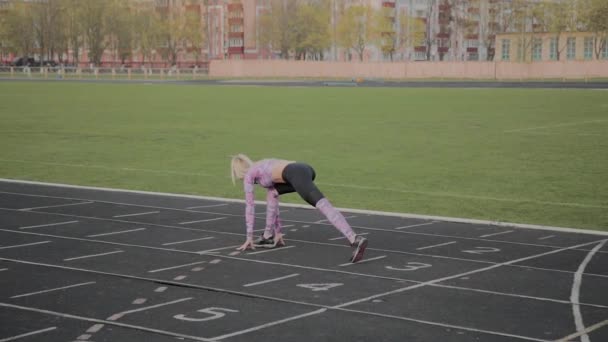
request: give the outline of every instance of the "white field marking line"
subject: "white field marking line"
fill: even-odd
[[[137,231],[146,230],[146,228],[138,228],[136,229],[120,231],[105,233],[91,235],[87,235],[87,237],[96,237],[114,235],[128,233]]]
[[[598,241],[593,241],[595,242],[586,243],[542,253],[497,264],[478,269],[465,272],[450,276],[439,278],[398,289],[378,294],[355,300],[334,306],[331,308],[340,308],[382,297],[426,286],[453,279],[494,269],[500,267],[538,258],[544,256],[553,254],[589,245],[598,243]]]
[[[484,238],[494,236],[500,235],[507,234],[514,232],[513,230],[509,230],[507,231],[499,232],[495,233],[487,234],[480,236],[480,238]]]
[[[154,291],[154,292],[161,293],[165,291],[168,287],[163,286],[156,288]]]
[[[254,252],[247,253],[247,255],[253,255],[265,253],[276,251],[283,250],[296,247],[295,245],[289,245],[291,246],[287,246],[275,248]]]
[[[348,263],[341,264],[338,266],[342,267],[345,267],[353,265],[360,264],[372,261],[383,259],[387,257],[386,255],[382,255],[384,256],[379,256],[377,257],[364,259],[355,263],[350,262]]]
[[[227,249],[232,249],[236,248],[240,246],[240,243],[239,245],[235,245],[224,247],[206,250],[194,252],[197,254],[202,255],[208,254],[213,255],[215,255],[219,253],[219,251]]]
[[[533,135],[539,135],[550,136],[555,135],[566,136],[600,136],[604,137],[605,135],[604,134],[586,133],[569,133],[559,132],[561,133],[553,132],[542,132],[525,131],[521,132],[512,132],[515,133]]]
[[[214,239],[214,237],[206,237],[202,238],[194,239],[181,241],[166,243],[161,244],[164,246],[180,244],[192,242],[204,240]]]
[[[548,340],[540,339],[518,335],[511,334],[487,330],[472,328],[468,327],[435,322],[411,318],[393,315],[370,312],[352,309],[346,309],[342,308],[338,310],[343,311],[370,315],[379,317],[395,319],[405,321],[415,322],[429,325],[434,326],[438,326],[451,329],[471,331],[471,332],[495,335],[513,338],[530,341],[543,342],[551,342]]]
[[[178,223],[181,225],[185,225],[197,223],[206,222],[215,221],[219,220],[226,219],[226,217],[218,217],[220,218],[215,218],[192,221]]]
[[[86,330],[86,332],[91,333],[95,333],[101,330],[104,326],[103,324],[96,324],[90,327],[90,328]]]
[[[122,253],[125,251],[119,250],[115,251],[90,255],[81,256],[63,259],[65,261],[70,261],[88,258],[92,258],[95,257],[108,255],[120,253]]]
[[[608,232],[595,230],[589,230],[574,228],[547,226],[530,224],[507,222],[483,220],[442,216],[426,215],[380,211],[346,208],[337,208],[337,210],[344,212],[405,218],[427,220],[435,220],[445,222],[451,222],[509,227],[525,228],[529,229],[579,233],[593,235],[604,235],[608,236]],[[0,182],[56,187],[72,189],[89,190],[108,192],[114,192],[155,196],[204,200],[244,204],[245,200],[218,197],[155,192],[96,187],[72,185],[68,184],[51,183],[0,178]],[[94,200],[100,203],[114,204],[181,211],[187,212],[188,210],[173,208],[146,206],[127,203]],[[1,193],[34,197],[57,198],[79,200],[90,200],[88,199],[50,196],[0,191]],[[281,206],[311,210],[309,205],[285,203]],[[244,217],[240,215],[212,212],[203,212],[205,213],[230,216],[233,217]],[[265,201],[256,201],[255,204],[265,204]],[[604,208],[608,208],[608,206],[598,206]],[[190,212],[200,212],[202,211],[188,211]],[[289,222],[301,222],[291,220]]]
[[[2,162],[25,163],[56,166],[72,167],[79,168],[84,168],[101,169],[113,171],[145,172],[161,174],[169,174],[180,175],[193,176],[214,177],[213,175],[202,173],[185,172],[168,170],[141,169],[141,168],[114,167],[110,167],[102,165],[73,164],[60,163],[39,161],[33,161],[13,159],[0,159]]]
[[[22,310],[24,311],[35,312],[60,317],[95,323],[120,327],[159,334],[166,336],[184,338],[192,340],[206,342],[210,341],[209,339],[181,334],[172,332],[149,328],[141,326],[133,325],[111,321],[103,320],[68,314],[52,311],[4,303],[0,302],[0,307],[4,307]]]
[[[418,248],[415,250],[423,250],[437,247],[444,246],[452,244],[457,243],[457,241],[450,241],[452,242],[448,242],[434,245],[423,247]]]
[[[281,228],[287,228],[295,226],[296,225],[282,225]]]
[[[586,328],[585,327],[579,305],[580,289],[582,281],[582,276],[587,265],[591,260],[595,253],[605,245],[608,240],[604,240],[589,252],[583,261],[579,266],[574,276],[570,299],[572,303],[572,307],[574,318],[576,328],[578,333],[584,332]],[[581,342],[590,342],[589,336],[585,332],[581,336]]]
[[[18,229],[31,229],[36,228],[54,226],[70,224],[77,223],[80,221],[66,221],[68,222],[63,222],[47,224],[40,225],[28,226],[21,227]]]
[[[2,268],[1,270],[0,268],[0,272],[9,270],[6,268]]]
[[[187,278],[187,276],[185,275],[181,275],[179,276],[175,276],[177,277],[173,278],[173,280],[178,281],[180,281]]]
[[[546,236],[543,237],[537,239],[539,240],[543,240],[550,239],[556,236],[554,235],[550,235]]]
[[[478,195],[468,195],[443,192],[424,191],[404,190],[392,188],[387,188],[368,186],[361,186],[346,184],[341,184],[319,183],[321,185],[346,188],[353,188],[374,191],[405,193],[410,193],[429,196],[457,198],[464,199],[472,199],[502,202],[517,203],[531,203],[544,205],[573,207],[592,208],[608,208],[606,205],[598,205],[579,203],[557,202],[533,200],[531,199],[525,199],[503,198]],[[343,210],[348,211],[355,213],[359,211],[355,210]]]
[[[356,209],[344,208],[337,208],[339,211],[382,216],[427,220],[435,220],[443,222],[450,222],[508,227],[553,231],[575,233],[593,235],[603,235],[608,236],[608,232],[596,230],[589,230],[573,228],[546,226],[530,224],[483,220],[450,217],[388,212]],[[224,201],[231,203],[245,203],[245,200],[203,196],[183,195],[168,193],[150,192],[126,190],[107,188],[89,187],[51,183],[13,180],[0,178],[0,182],[58,187],[73,189],[81,189],[108,192],[114,192],[169,197]],[[187,212],[204,213],[218,215],[224,215],[230,217],[243,217],[243,214],[234,214],[203,211],[195,211],[176,208],[139,205],[128,203],[94,200],[99,203],[113,204],[146,208],[161,209]],[[53,198],[79,200],[88,200],[88,199],[64,197],[29,194],[0,191],[0,193],[33,197]],[[306,209],[311,210],[309,206],[297,204],[288,204],[282,204],[289,207]],[[392,231],[388,229],[384,229],[356,226],[352,226],[356,228]],[[311,223],[306,221],[287,220],[284,222],[305,223]],[[256,204],[263,204],[266,202],[256,201]],[[14,209],[4,208],[0,209],[14,211]],[[59,214],[47,212],[46,214]],[[599,206],[604,207],[608,208],[608,206]]]
[[[419,283],[419,281],[402,278],[388,277],[362,273],[339,271],[341,270],[328,269],[274,262],[270,261],[236,257],[232,256],[216,255],[223,258],[264,264],[311,270],[316,270],[326,272],[334,272],[362,276],[370,278],[384,279],[402,281],[407,281],[415,283]],[[60,236],[38,233],[23,232],[1,229],[0,231],[23,234],[59,238],[69,240],[98,242],[107,244],[143,248],[145,249],[160,250],[188,254],[206,255],[207,251],[203,253],[172,249],[165,249],[156,247],[119,243],[100,240],[94,240]],[[387,250],[375,250],[378,251],[389,252],[399,254],[411,255],[444,259],[464,261],[468,262],[494,265],[494,262],[446,257]],[[521,265],[506,265],[509,267],[531,269],[535,269],[545,271],[573,274],[575,272],[563,270],[543,268]],[[608,275],[586,273],[585,275],[603,278],[608,278]],[[216,250],[224,249],[235,248],[241,244],[232,246],[220,248]],[[221,259],[214,259],[208,263],[213,264],[215,260],[221,261]],[[327,245],[345,247],[340,245],[327,244]],[[12,259],[3,259],[9,261],[16,261]],[[213,252],[208,252],[210,255],[214,255]]]
[[[608,320],[606,320],[597,323],[587,328],[584,332],[580,333],[575,333],[562,338],[556,341],[557,342],[567,342],[572,341],[577,338],[581,336],[582,334],[586,334],[598,329],[606,325],[608,325]]]
[[[148,273],[156,273],[164,271],[169,270],[187,267],[204,263],[206,263],[206,261],[200,261],[198,262],[197,262],[181,265],[174,266],[165,268],[152,270],[148,271]]]
[[[540,301],[550,302],[562,304],[567,304],[571,306],[572,302],[568,300],[564,300],[549,298],[532,296],[500,292],[473,288],[469,288],[457,286],[450,285],[436,284],[432,284],[431,287],[445,288],[458,290],[489,294],[507,297],[519,298],[530,299]],[[580,305],[599,308],[608,309],[608,306],[606,305],[587,303],[576,303]]]
[[[188,298],[184,298],[168,302],[156,304],[151,306],[143,307],[136,309],[125,311],[115,314],[111,316],[106,320],[110,321],[115,321],[127,315],[132,313],[144,311],[174,304],[180,303],[186,301],[192,300],[194,298],[192,297],[186,297]]]
[[[84,341],[89,339],[92,335],[90,334],[83,334],[77,337],[78,342],[79,341]]]
[[[404,226],[394,228],[392,229],[399,230],[404,229],[421,226],[431,225],[438,222],[432,221],[434,222],[429,222],[425,223],[415,224]]]
[[[247,329],[234,332],[227,334],[214,337],[209,339],[211,341],[218,341],[227,338],[245,334],[251,332],[267,328],[273,326],[277,325],[302,318],[319,314],[324,312],[328,309],[325,308],[299,315],[294,316],[280,320],[253,327]]]
[[[132,214],[116,215],[112,217],[117,218],[128,217],[139,216],[151,214],[155,214],[160,212],[158,211],[152,211],[150,212],[134,213]]]
[[[347,238],[343,236],[334,238],[327,239],[330,241],[345,239]],[[359,235],[363,236],[365,235],[369,235],[369,233],[358,233],[360,234],[356,234]]]
[[[88,282],[71,285],[57,288],[49,289],[41,291],[34,292],[17,295],[10,297],[11,299],[30,296],[33,295],[45,293],[62,290],[66,289],[71,288],[88,285],[97,283],[93,281],[94,282]]]
[[[219,203],[221,204],[204,205],[200,206],[188,207],[185,209],[192,209],[205,208],[218,207],[222,206],[226,206],[229,204],[225,203]]]
[[[282,280],[298,276],[300,275],[298,273],[294,273],[296,274],[293,274],[281,277],[275,278],[257,282],[245,284],[243,287],[249,287],[264,284],[268,283]]]
[[[82,205],[94,203],[95,202],[90,201],[86,201],[88,202],[74,203],[58,205],[45,206],[28,208],[18,209],[21,211],[28,211],[37,209],[41,209],[54,208],[70,206]]]
[[[36,245],[48,243],[52,242],[50,241],[43,241],[39,242],[31,243],[18,245],[6,246],[0,246],[0,250],[5,249],[15,248],[31,246]]]
[[[608,121],[608,120],[591,120],[589,121],[583,121],[566,123],[562,123],[550,125],[543,126],[529,127],[516,129],[508,130],[503,131],[503,133],[507,133],[518,132],[533,130],[549,128],[562,127],[568,126],[583,125],[593,123],[597,123],[604,122]]]
[[[13,341],[21,338],[30,336],[34,335],[51,331],[57,329],[56,327],[50,327],[48,328],[39,330],[11,337],[5,338],[6,339],[1,339],[0,342],[4,342]]]
[[[140,305],[146,302],[148,300],[145,298],[138,298],[136,299],[131,303],[135,305]]]

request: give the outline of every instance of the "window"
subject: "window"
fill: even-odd
[[[576,57],[576,38],[574,37],[571,37],[567,38],[567,59],[570,60],[574,60]]]
[[[602,59],[608,59],[608,41],[606,40],[604,40],[603,44],[602,54],[601,52]]]
[[[508,39],[502,39],[502,60],[505,61],[509,61],[510,59],[510,40]]]
[[[534,38],[533,43],[533,52],[532,50],[533,55],[533,57],[532,55],[534,61],[538,61],[542,60],[542,39],[540,38]]]
[[[593,37],[585,37],[584,42],[584,56],[585,60],[589,60],[593,59],[593,45],[594,47]]]
[[[551,38],[550,41],[550,54],[549,59],[552,60],[557,60],[558,46],[558,39],[556,38]]]

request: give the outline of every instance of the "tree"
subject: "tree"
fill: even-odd
[[[296,56],[297,59],[306,59],[308,56],[314,59],[323,60],[323,51],[329,48],[331,44],[329,30],[330,19],[329,12],[329,3],[325,1],[316,3],[311,4],[303,3],[298,5],[293,29],[294,33]]]
[[[374,35],[373,24],[374,13],[372,8],[369,6],[355,5],[347,8],[343,16],[339,21],[337,30],[338,36],[338,44],[347,49],[353,49],[359,57],[359,61],[363,61],[364,53],[367,46],[373,39]]]
[[[144,64],[147,58],[149,61],[152,57],[152,53],[159,44],[161,39],[160,35],[161,33],[159,28],[160,24],[160,20],[153,8],[141,8],[135,15],[135,28],[134,33],[136,45],[142,58],[141,62]]]
[[[296,36],[295,20],[292,20],[294,15],[297,11],[298,2],[294,0],[270,0],[270,10],[262,15],[260,19],[259,32],[259,39],[262,46],[270,46],[272,50],[279,51],[281,59],[285,59],[289,58],[289,52],[295,50],[295,34]]]
[[[414,46],[419,46],[424,44],[424,40],[426,36],[426,28],[424,22],[418,18],[413,17],[404,12],[401,12],[398,17],[398,43],[400,47],[406,49],[411,48]]]
[[[600,59],[603,51],[606,50],[608,42],[608,1],[604,0],[583,0],[579,2],[579,10],[582,15],[581,21],[584,28],[586,30],[594,33],[594,50],[596,59]]]
[[[82,7],[80,6],[81,0],[63,0],[62,6],[63,16],[62,15],[63,23],[63,30],[66,43],[66,53],[67,55],[70,49],[74,65],[78,65],[80,61],[80,50],[84,44],[84,20]]]
[[[544,10],[547,17],[546,24],[548,32],[552,33],[552,34],[556,40],[556,59],[560,61],[563,50],[567,47],[567,41],[562,42],[562,35],[566,32],[577,30],[578,24],[576,6],[576,1],[572,0],[554,0],[556,1],[547,2],[542,5],[542,9]]]
[[[61,29],[61,15],[62,13],[60,0],[48,0],[29,4],[31,11],[33,20],[32,22],[34,29],[36,44],[38,46],[40,55],[42,60],[49,59],[53,59],[59,41],[63,39]]]
[[[384,57],[388,57],[392,61],[397,48],[397,33],[395,29],[395,12],[394,8],[383,7],[380,11],[377,12],[374,20],[375,26],[374,31],[375,39],[378,43]]]
[[[83,29],[85,33],[86,41],[89,52],[89,61],[95,65],[100,65],[105,50],[108,45],[106,38],[108,32],[107,23],[105,19],[108,13],[108,6],[106,1],[90,0],[80,0],[80,5],[82,8]]]
[[[193,52],[197,65],[200,59],[201,52],[206,43],[207,38],[206,34],[206,30],[203,30],[203,26],[201,20],[200,14],[191,11],[187,11],[185,15],[185,28],[183,33],[183,37],[187,45],[188,45]],[[195,5],[199,4],[198,1],[191,1],[191,5]]]
[[[9,8],[8,12],[5,17],[5,31],[7,38],[7,43],[9,47],[9,51],[16,55],[25,56],[30,56],[32,55],[35,42],[35,35],[33,25],[33,17],[31,11],[28,9],[27,4],[20,2],[13,2]]]

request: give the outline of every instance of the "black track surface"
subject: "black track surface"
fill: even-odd
[[[566,338],[570,341],[608,341],[608,235],[448,222],[344,212],[357,233],[367,233],[370,243],[364,261],[355,265],[346,263],[352,250],[316,210],[281,206],[287,246],[279,249],[236,252],[235,248],[244,241],[243,203],[194,198],[0,181],[0,341],[177,341],[321,341],[554,341]],[[258,205],[256,227],[264,227],[264,206]]]

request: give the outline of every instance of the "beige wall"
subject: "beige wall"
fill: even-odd
[[[209,74],[213,77],[262,77],[266,78],[281,77],[322,78],[348,78],[417,79],[426,78],[485,79],[531,79],[554,78],[608,78],[608,61],[567,61],[524,63],[496,62],[415,62],[393,63],[362,63],[340,62],[292,61],[278,60],[252,60],[230,61],[211,61]]]
[[[525,61],[530,61],[532,58],[532,39],[540,39],[542,43],[541,61],[551,61],[550,50],[552,38],[556,38],[556,34],[549,33],[527,34],[523,35],[516,33],[511,33],[507,34],[497,34],[495,43],[496,49],[495,60],[502,61],[503,46],[502,41],[506,39],[510,41],[510,57],[509,61],[513,62],[517,62],[521,61],[519,48],[522,47],[524,53]],[[560,56],[560,60],[567,60],[567,42],[568,38],[575,38],[575,56],[574,60],[586,60],[585,55],[585,38],[593,38],[595,34],[587,32],[565,32],[559,35],[558,44],[558,49],[561,51]],[[595,46],[594,48],[591,59],[596,59]],[[524,44],[519,44],[520,41],[524,41]],[[603,59],[601,53],[599,59]]]

